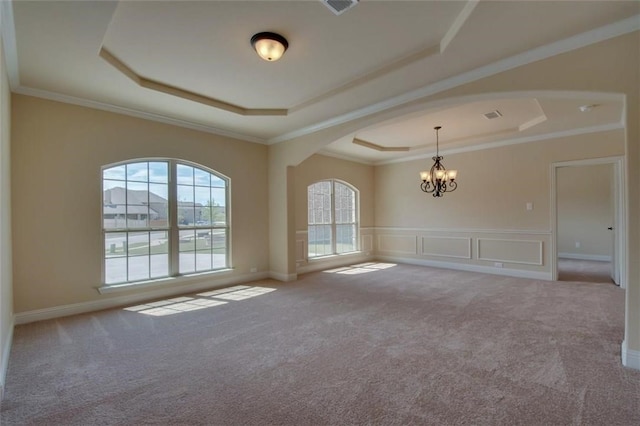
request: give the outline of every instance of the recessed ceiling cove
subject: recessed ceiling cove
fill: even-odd
[[[391,2],[362,2],[357,13],[338,16],[327,14],[321,2],[248,2],[242,7],[243,2],[120,2],[109,24],[99,55],[139,86],[242,115],[287,115],[398,70],[412,63],[441,53],[463,23],[471,8],[463,2],[406,2],[401,9]],[[266,63],[258,58],[249,43],[251,36],[259,31],[274,31],[286,37],[290,44],[287,54],[278,62]],[[383,28],[401,28],[403,31],[387,31]]]

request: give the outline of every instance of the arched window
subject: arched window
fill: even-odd
[[[335,180],[324,180],[308,186],[308,258],[352,252],[358,250],[358,193],[356,189],[345,183]]]
[[[105,166],[102,173],[104,254],[104,284],[114,284],[150,280],[172,276],[228,268],[229,227],[228,222],[229,179],[201,166],[175,160],[137,160],[126,163]]]

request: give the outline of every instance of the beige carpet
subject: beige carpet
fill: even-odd
[[[624,291],[612,285],[538,281],[412,266],[372,265],[304,275],[299,281],[285,284],[269,281],[167,301],[25,325],[16,327],[0,421],[4,425],[197,425],[300,425],[349,424],[640,425],[640,372],[620,366],[620,343],[623,337]]]
[[[614,284],[611,278],[611,262],[603,261],[594,261],[567,259],[558,259],[558,279],[562,281],[587,282],[604,283]]]

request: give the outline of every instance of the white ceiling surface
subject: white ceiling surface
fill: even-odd
[[[640,7],[637,1],[548,2],[544,1],[384,1],[366,0],[337,17],[318,0],[298,1],[122,1],[48,1],[13,1],[13,10],[19,74],[11,82],[15,91],[54,98],[58,95],[158,116],[215,132],[234,135],[254,141],[270,143],[339,121],[370,107],[509,57],[638,15]],[[571,125],[590,126],[620,122],[621,102],[612,100],[522,98],[474,102],[437,111],[432,110],[359,132],[356,137],[378,145],[414,147],[413,151],[402,153],[382,152],[351,144],[353,135],[328,147],[326,151],[374,162],[414,154],[417,146],[431,143],[433,125],[443,125],[442,140],[481,142],[489,135],[501,135],[543,112],[547,120],[518,133],[522,136],[565,130]],[[246,108],[273,108],[289,110],[287,116],[268,117],[244,116],[139,86],[98,55],[103,47],[141,77]],[[277,32],[289,39],[289,49],[277,63],[260,60],[248,42],[253,34],[263,31]],[[489,121],[477,115],[498,108],[504,115],[501,119]],[[588,102],[601,105],[588,115],[577,113],[577,107]]]

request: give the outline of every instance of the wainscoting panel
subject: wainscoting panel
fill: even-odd
[[[384,234],[382,235],[378,235],[378,251],[382,252],[398,254],[404,254],[417,255],[417,237],[414,235],[396,235]]]
[[[373,236],[371,235],[361,235],[361,251],[365,252],[369,252],[373,251]]]
[[[550,257],[551,231],[531,229],[484,229],[462,228],[424,228],[376,227],[374,232],[375,238],[374,256],[378,259],[430,266],[537,279],[551,279],[551,267]]]
[[[302,262],[306,261],[306,251],[305,249],[307,245],[305,240],[301,239],[297,239],[296,242],[296,262]]]
[[[426,236],[421,237],[421,254],[429,256],[445,257],[465,259],[472,259],[471,253],[472,239],[467,237]]]
[[[492,261],[530,265],[543,265],[543,242],[539,240],[519,240],[505,239],[477,238],[477,255],[479,260]]]

